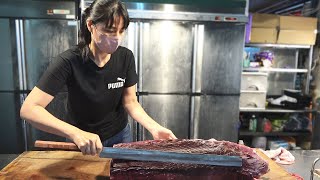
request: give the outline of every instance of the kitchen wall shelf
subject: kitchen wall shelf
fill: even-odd
[[[247,47],[265,47],[278,48],[293,49],[308,49],[312,46],[308,45],[295,45],[279,44],[263,44],[249,43],[251,44],[246,44]]]
[[[312,113],[316,112],[316,110],[308,109],[302,110],[298,110],[282,109],[268,108],[264,109],[250,108],[240,108],[240,112],[249,112],[266,113]]]
[[[280,51],[285,51],[289,49],[295,51],[295,67],[293,68],[281,68],[281,66],[273,68],[243,68],[243,71],[256,72],[261,72],[278,73],[276,72],[283,73],[290,73],[294,74],[294,82],[296,79],[297,73],[304,73],[306,74],[305,83],[306,81],[305,87],[305,91],[304,89],[305,94],[309,94],[310,89],[309,89],[311,77],[312,60],[313,56],[313,46],[311,45],[297,45],[277,44],[273,44],[253,43],[248,43],[244,45],[246,46],[244,47],[255,47],[260,48],[265,50],[268,49],[273,48],[276,52],[278,48]],[[308,50],[308,55],[307,62],[304,69],[298,68],[299,55],[301,50]]]
[[[243,68],[243,71],[250,72],[273,72],[290,73],[308,73],[308,69],[297,69],[281,68]]]
[[[269,51],[274,53],[275,61],[273,61],[272,68],[260,67],[255,68],[251,67],[247,68],[243,67],[243,72],[259,72],[268,73],[268,84],[267,95],[275,96],[279,96],[283,95],[283,89],[290,89],[301,90],[306,95],[310,95],[310,85],[313,51],[313,46],[309,45],[297,45],[275,44],[270,44],[250,43],[245,45],[250,55],[263,51]],[[308,109],[292,110],[288,109],[274,108],[240,108],[240,118],[243,123],[242,129],[238,131],[239,139],[245,139],[250,144],[254,137],[265,136],[268,141],[274,139],[282,139],[280,138],[289,136],[294,137],[298,147],[307,139],[311,139],[312,135],[312,131],[288,132],[252,132],[247,129],[248,122],[251,116],[255,115],[260,118],[266,117],[267,119],[272,120],[279,118],[287,119],[287,113],[305,113],[304,115],[310,118],[311,124],[316,118],[316,110]],[[311,112],[313,116],[309,116]],[[289,68],[282,68],[284,67],[291,67]]]

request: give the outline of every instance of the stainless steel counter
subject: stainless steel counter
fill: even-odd
[[[282,167],[283,167],[289,172],[297,174],[304,178],[306,180],[310,179],[310,173],[313,161],[317,158],[320,157],[320,150],[296,150],[294,151],[289,151],[292,153],[295,158],[295,163],[291,165],[282,165]],[[320,163],[319,161],[315,167],[317,168],[320,168]]]

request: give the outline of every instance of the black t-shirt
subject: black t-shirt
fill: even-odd
[[[136,84],[138,79],[135,68],[134,54],[126,48],[120,46],[112,55],[110,59],[104,67],[99,67],[89,58],[83,59],[78,47],[71,48],[57,56],[44,73],[36,86],[43,91],[53,96],[59,92],[64,85],[67,85],[68,91],[68,117],[67,121],[83,130],[98,134],[102,141],[111,137],[122,130],[126,125],[128,121],[128,117],[122,104],[122,97],[124,88],[132,86]]]

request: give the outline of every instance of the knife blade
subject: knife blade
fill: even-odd
[[[221,166],[238,167],[242,167],[242,158],[238,156],[228,156],[222,155],[204,154],[182,153],[172,152],[168,152],[152,150],[132,149],[113,148],[109,147],[104,147],[102,151],[99,156],[103,158],[124,159],[128,160],[147,161],[165,162],[178,163],[197,164],[208,165]],[[35,147],[48,148],[60,149],[71,150],[79,150],[77,146],[73,143],[64,142],[42,141],[35,141]]]

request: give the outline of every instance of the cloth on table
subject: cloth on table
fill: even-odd
[[[266,150],[268,151],[261,150],[265,155],[272,159],[277,163],[286,165],[293,164],[295,160],[295,158],[289,151],[282,147],[279,148],[275,150]]]

